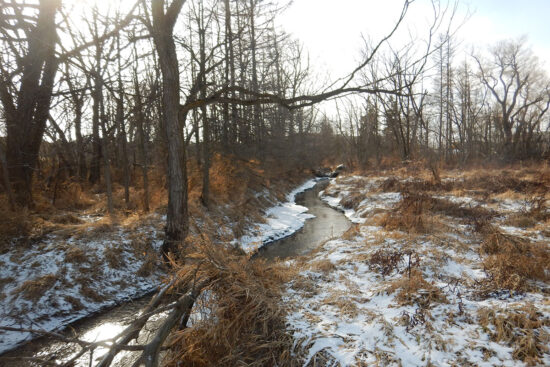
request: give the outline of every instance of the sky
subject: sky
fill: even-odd
[[[357,63],[363,43],[361,35],[377,40],[389,32],[399,16],[404,0],[294,0],[279,20],[281,27],[302,41],[310,54],[312,64],[329,72],[332,77],[342,76]],[[463,23],[456,35],[464,50],[471,50],[473,45],[480,50],[503,39],[527,36],[527,41],[550,74],[550,27],[547,23],[550,12],[550,0],[461,0],[455,20],[456,25]],[[395,36],[394,43],[406,42],[409,33],[421,35],[426,28],[431,12],[430,0],[416,0],[410,8],[400,33]]]

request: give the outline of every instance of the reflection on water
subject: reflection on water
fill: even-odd
[[[150,295],[140,299],[129,302],[102,313],[77,322],[68,327],[62,334],[69,338],[76,338],[91,342],[106,341],[115,337],[121,332],[139,315],[139,311],[150,301]],[[81,349],[75,344],[67,344],[48,337],[44,337],[32,341],[11,352],[6,353],[2,357],[34,357],[46,360],[67,361],[74,357]],[[0,366],[20,367],[37,366],[43,366],[39,363],[32,363],[28,361],[14,361],[4,362],[0,360]],[[132,356],[124,352],[114,360],[113,366],[131,366],[133,363],[126,363]],[[92,360],[92,365],[96,365],[107,352],[107,348],[98,348],[93,351]],[[90,354],[86,353],[77,360],[73,366],[82,367],[90,365]]]
[[[274,242],[260,249],[258,256],[268,259],[285,258],[306,254],[328,239],[340,236],[351,227],[351,222],[346,218],[344,214],[329,207],[320,200],[318,196],[319,192],[325,188],[328,184],[328,180],[320,182],[313,188],[296,197],[296,203],[310,208],[308,212],[316,217],[306,221],[304,227],[296,233],[286,238]]]

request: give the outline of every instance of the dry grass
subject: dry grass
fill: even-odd
[[[470,221],[474,218],[477,220],[487,220],[495,216],[495,213],[480,206],[474,207],[464,207],[459,204],[443,199],[435,198],[428,194],[422,192],[412,191],[406,191],[402,193],[402,198],[398,205],[391,211],[385,214],[381,219],[380,224],[388,230],[401,230],[411,233],[430,233],[441,227],[446,228],[435,214],[440,214]]]
[[[74,310],[77,311],[82,310],[84,307],[81,301],[77,298],[69,295],[65,295],[64,297],[65,301],[69,302]]]
[[[194,324],[192,328],[185,329],[174,334],[171,342],[172,346],[171,358],[165,365],[170,366],[180,365],[183,360],[185,365],[200,366],[293,366],[299,364],[291,354],[293,344],[292,337],[287,333],[281,299],[282,285],[291,275],[289,270],[276,264],[267,264],[262,261],[250,261],[220,246],[212,246],[207,240],[195,239],[195,251],[188,258],[187,265],[179,269],[178,276],[182,285],[189,284],[196,278],[209,278],[208,295],[203,306],[210,310],[202,321]]]
[[[319,290],[318,285],[316,281],[308,277],[303,275],[299,275],[292,281],[291,286],[294,289],[301,292],[307,297],[312,297],[318,294]]]
[[[81,294],[85,297],[95,302],[101,302],[105,300],[105,297],[101,295],[91,287],[90,286],[86,284],[82,284],[81,287],[80,294]]]
[[[550,265],[550,252],[547,246],[543,244],[529,243],[526,239],[502,233],[495,227],[488,224],[483,224],[478,227],[478,231],[485,237],[480,247],[481,254],[486,256],[483,261],[483,265],[489,280],[489,288],[484,291],[497,290],[501,288],[519,291],[528,290],[528,280],[537,280],[546,281],[549,279]]]
[[[359,313],[360,310],[357,306],[356,300],[349,294],[339,290],[337,290],[332,292],[325,298],[322,301],[323,304],[332,306],[337,307],[341,314],[351,319],[355,318]]]
[[[57,280],[57,276],[53,274],[48,274],[41,277],[31,280],[27,280],[17,288],[16,292],[21,293],[24,298],[31,301],[36,302],[55,284]]]
[[[77,264],[80,264],[85,262],[89,259],[88,258],[84,250],[77,246],[71,246],[70,248],[65,251],[65,262]]]
[[[7,202],[1,200],[0,205],[0,254],[8,250],[13,240],[17,238],[27,238],[31,232],[32,226],[32,220],[27,210],[20,210],[15,212],[9,211]]]
[[[543,353],[547,352],[550,341],[550,336],[543,328],[550,326],[550,320],[537,311],[535,307],[531,305],[527,305],[520,309],[512,310],[508,310],[488,308],[483,308],[479,309],[477,314],[478,322],[490,336],[491,340],[497,342],[503,342],[514,348],[513,354],[513,358],[523,361],[530,366],[541,365]]]
[[[522,212],[518,213],[514,213],[508,216],[504,222],[507,225],[520,228],[528,228],[533,227],[537,224],[537,220],[531,215],[526,213],[520,213]]]
[[[125,265],[124,257],[122,253],[124,249],[118,245],[111,245],[104,248],[103,253],[105,259],[111,268],[116,269],[120,268]]]
[[[158,255],[151,252],[147,252],[145,256],[145,259],[143,263],[138,270],[137,273],[138,276],[146,277],[150,275],[157,269],[159,265],[158,262],[159,260]]]
[[[397,292],[396,300],[402,305],[413,305],[415,304],[425,308],[429,307],[432,303],[446,303],[448,302],[445,296],[440,289],[424,279],[421,272],[417,268],[410,271],[410,277],[405,275],[400,279],[393,281],[387,289],[387,293],[392,293]]]
[[[344,209],[357,209],[358,205],[365,199],[364,195],[360,193],[354,193],[350,195],[343,198],[340,203]]]
[[[398,206],[393,210],[385,215],[380,224],[387,230],[403,230],[407,232],[418,233],[423,233],[427,232],[429,227],[425,223],[427,218],[423,215],[425,196],[411,193],[403,193],[403,196]]]
[[[323,260],[317,260],[310,263],[309,264],[309,269],[313,271],[325,273],[326,274],[336,270],[336,266],[330,260],[326,259],[321,259]]]

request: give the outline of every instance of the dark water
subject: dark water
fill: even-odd
[[[331,208],[321,201],[318,196],[319,192],[325,188],[328,184],[328,180],[320,182],[313,188],[297,196],[296,203],[309,209],[308,213],[316,216],[306,221],[304,227],[293,235],[266,245],[260,249],[258,256],[270,260],[277,258],[286,258],[303,255],[311,251],[327,240],[334,237],[339,237],[350,228],[351,222],[346,218],[344,214]]]
[[[295,202],[310,209],[307,213],[314,214],[316,218],[308,219],[303,228],[291,236],[271,243],[263,247],[256,256],[270,260],[277,258],[282,259],[306,254],[328,239],[341,236],[351,225],[348,219],[340,212],[329,207],[320,200],[317,194],[328,185],[328,180],[319,182],[315,187],[298,195]],[[89,341],[98,341],[112,338],[121,332],[139,313],[147,304],[151,297],[147,296],[140,299],[122,305],[72,324],[63,333],[68,336]],[[61,361],[67,361],[79,349],[74,345],[69,347],[65,344],[48,337],[43,337],[32,341],[1,356],[10,358],[19,357],[31,357]],[[0,359],[0,366],[9,366],[18,367],[43,365],[26,360],[12,360]],[[137,355],[129,353],[119,353],[120,357],[118,357],[113,366],[131,366]],[[107,350],[94,350],[91,365],[96,365]],[[77,361],[76,366],[90,366],[90,360],[89,353]],[[144,343],[149,336],[146,332],[137,342]]]

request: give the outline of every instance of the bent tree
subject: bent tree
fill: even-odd
[[[14,2],[4,3],[0,9],[0,21],[3,25],[0,29],[3,46],[0,61],[0,97],[3,107],[7,130],[7,146],[6,159],[12,188],[15,194],[15,199],[18,204],[24,206],[32,206],[32,184],[33,174],[38,162],[38,154],[46,126],[58,63],[55,53],[57,38],[55,18],[62,0],[40,0],[33,15],[28,15],[28,5],[24,2]]]

